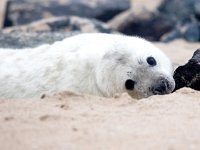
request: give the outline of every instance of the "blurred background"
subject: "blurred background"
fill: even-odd
[[[56,40],[60,40],[68,36],[80,33],[96,32],[111,33],[120,33],[143,37],[151,41],[168,42],[178,39],[183,39],[190,42],[200,42],[200,0],[0,0],[0,47],[15,47],[20,48],[29,46],[33,47],[42,43],[50,43]]]

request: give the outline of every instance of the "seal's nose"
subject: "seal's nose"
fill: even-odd
[[[157,84],[152,88],[152,92],[157,95],[161,95],[170,93],[173,89],[172,88],[171,84],[170,83],[167,79],[163,78],[159,79]]]

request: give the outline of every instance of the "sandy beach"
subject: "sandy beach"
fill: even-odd
[[[133,99],[126,94],[112,98],[105,98],[86,95],[75,94],[70,92],[64,91],[45,96],[41,99],[4,100],[0,100],[0,150],[6,150],[80,150],[84,149],[99,150],[103,150],[107,149],[112,150],[124,149],[128,150],[137,149],[143,150],[148,149],[171,150],[177,150],[200,149],[200,92],[192,90],[187,88],[183,88],[171,94],[162,96],[152,96],[148,98],[139,100]],[[171,58],[175,66],[186,63],[196,49],[200,47],[200,43],[189,43],[179,40],[168,44],[154,43],[159,47]]]

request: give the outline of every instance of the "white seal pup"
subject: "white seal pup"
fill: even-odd
[[[45,45],[30,49],[28,48],[19,50],[7,49],[0,49],[0,98],[27,98],[38,97],[45,93],[49,93],[68,90],[71,91],[107,97],[111,97],[118,93],[128,92],[132,96],[138,98],[147,97],[156,94],[167,94],[173,91],[175,84],[172,76],[173,71],[171,62],[165,54],[149,42],[141,38],[122,35],[92,33],[94,34],[82,34],[67,38],[62,41],[49,45]]]

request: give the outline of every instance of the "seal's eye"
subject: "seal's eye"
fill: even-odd
[[[148,57],[147,59],[147,63],[152,66],[155,66],[157,64],[155,59],[153,58],[155,57]]]
[[[125,86],[127,90],[133,90],[134,88],[134,86],[136,82],[130,79],[128,79],[127,81],[126,79]]]

